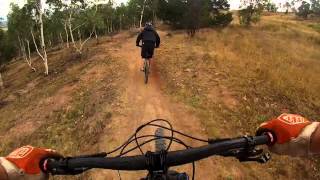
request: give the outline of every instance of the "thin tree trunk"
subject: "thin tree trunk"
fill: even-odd
[[[68,21],[69,31],[71,38],[72,43],[73,43],[74,48],[76,48],[76,44],[75,44],[72,30],[72,26],[71,21],[72,15],[70,14]]]
[[[43,58],[40,52],[39,51],[37,44],[35,40],[35,38],[32,30],[31,29],[31,33],[34,45],[35,45],[36,50],[38,54],[41,58],[43,61]]]
[[[45,68],[45,74],[48,75],[47,72],[48,74],[48,68],[47,59],[46,61],[44,57],[48,56],[47,55],[45,49],[44,51],[44,55],[43,55],[40,53],[34,37],[33,31],[31,29],[31,33],[35,47],[38,54],[41,58],[43,61]]]
[[[35,72],[36,72],[36,70],[32,65],[31,57],[30,48],[30,44],[29,40],[26,39],[27,46],[28,52],[28,59],[26,59],[27,63],[31,69]]]
[[[66,34],[67,48],[69,48],[69,37],[67,27],[67,22],[64,22],[64,29]]]
[[[142,26],[143,17],[144,13],[146,0],[144,0],[143,6],[141,11],[140,18],[140,29]]]
[[[52,46],[52,41],[50,39],[48,43],[49,48],[53,47]]]
[[[96,43],[99,44],[99,40],[96,28],[94,28],[94,32],[96,40]]]
[[[45,42],[44,37],[43,27],[43,23],[42,14],[43,16],[42,7],[41,0],[38,0],[38,5],[39,21],[40,27],[41,43],[41,47],[43,54],[43,58],[45,69],[45,74],[47,75],[49,74],[48,63],[47,55],[46,50]]]
[[[110,23],[111,33],[114,31],[113,26],[113,22],[111,18],[111,25]]]
[[[21,54],[22,58],[26,59],[26,54],[24,44],[21,39],[19,35],[18,38]]]
[[[61,48],[63,47],[64,41],[61,33],[59,33],[60,40]]]
[[[20,52],[19,57],[25,58],[23,56],[23,51],[21,41],[20,36],[18,36],[19,46],[19,54]]]
[[[28,57],[30,61],[31,59],[30,46],[29,40],[26,39],[27,46],[28,52]]]
[[[85,43],[89,40],[90,40],[94,32],[93,30],[90,34],[90,36],[82,43],[81,44],[79,49],[80,55],[82,53],[82,49]]]
[[[152,5],[153,9],[152,7],[153,11],[153,24],[155,25],[157,21],[157,14],[155,10],[156,9],[158,9],[159,4],[159,0],[154,0],[153,2],[152,0]]]
[[[2,78],[1,71],[0,73],[0,90],[4,89],[4,84]]]
[[[81,46],[82,42],[82,38],[80,30],[78,28],[78,35],[79,41],[78,39],[79,43],[79,46]]]
[[[120,28],[119,28],[121,32],[122,30],[122,16],[121,14],[119,18],[120,22]]]
[[[26,49],[23,39],[22,41],[19,35],[18,38],[21,51],[23,58],[26,62],[29,67],[35,72],[36,72],[36,70],[32,65],[31,57],[30,53],[30,49],[29,40],[25,39],[25,40],[27,44],[28,56],[27,55]]]

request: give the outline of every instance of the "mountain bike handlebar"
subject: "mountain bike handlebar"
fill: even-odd
[[[141,155],[122,157],[82,157],[66,158],[58,160],[53,159],[49,159],[45,160],[43,166],[46,171],[53,174],[73,174],[69,172],[84,171],[93,168],[99,168],[115,170],[126,170],[130,171],[141,170],[149,170],[152,165],[151,161],[160,156],[158,152],[158,156],[150,156],[145,155]],[[168,152],[165,152],[165,166],[168,167],[177,166],[190,163],[196,161],[206,158],[213,155],[221,155],[229,151],[239,149],[248,149],[253,148],[257,145],[266,145],[272,143],[273,139],[272,134],[264,134],[260,136],[248,136],[237,138],[220,140],[216,141],[212,141],[207,145],[202,146],[188,149]]]
[[[136,46],[142,48],[142,45],[138,45]],[[155,48],[160,48],[156,46]]]

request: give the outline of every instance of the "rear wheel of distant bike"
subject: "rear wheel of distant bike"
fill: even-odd
[[[162,150],[166,150],[167,147],[166,146],[165,138],[160,138],[163,137],[164,137],[164,129],[162,128],[157,128],[155,132],[156,139],[157,138],[159,138],[155,140],[155,150],[156,152],[160,152]]]
[[[149,68],[149,66],[148,59],[145,59],[144,62],[144,73],[145,77],[144,81],[145,79],[145,84],[149,83],[148,82]]]

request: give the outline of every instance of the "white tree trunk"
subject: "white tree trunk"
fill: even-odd
[[[39,56],[40,56],[44,63],[45,69],[46,70],[48,70],[48,66],[46,61],[45,61],[44,57],[40,52],[38,48],[37,44],[34,37],[33,31],[31,29],[31,33],[33,41],[34,44],[37,52]],[[45,75],[46,73],[48,71],[45,71]]]
[[[0,73],[0,90],[4,89],[4,84],[2,78],[1,71]]]
[[[43,29],[43,23],[42,14],[43,16],[42,7],[41,0],[38,0],[38,8],[37,6],[39,15],[40,33],[41,45],[41,47],[43,55],[41,56],[39,52],[40,51],[36,51],[39,53],[40,57],[42,57],[45,69],[45,75],[48,75],[49,73],[48,65],[48,61],[47,56],[45,43]]]
[[[69,16],[68,23],[69,31],[72,43],[73,43],[73,47],[76,48],[76,44],[75,44],[72,30],[72,26],[71,21],[72,16],[71,12]]]
[[[66,34],[67,48],[69,48],[69,37],[67,27],[67,22],[64,22],[64,29]]]
[[[81,26],[85,25],[85,23],[83,23],[77,26],[76,28],[72,29],[72,25],[71,21],[72,17],[72,12],[70,12],[68,20],[68,26],[71,39],[74,49],[81,55],[82,54],[82,50],[86,42],[91,39],[92,36],[95,31],[95,25],[93,28],[91,32],[89,37],[82,42],[81,29],[80,30]],[[77,44],[74,40],[73,31],[77,29],[78,30],[79,42],[77,46]],[[96,33],[94,34],[96,34],[96,38],[98,37]],[[96,10],[97,12],[97,7]]]
[[[97,45],[98,43],[99,45],[99,40],[96,28],[94,28],[94,32]]]
[[[23,40],[22,41],[19,35],[18,37],[19,43],[21,51],[23,58],[26,62],[29,67],[35,72],[36,72],[36,70],[32,65],[30,50],[30,47],[29,40],[25,39],[25,41],[27,44],[28,55],[27,56],[25,44]]]
[[[28,58],[26,58],[27,63],[30,68],[35,72],[36,72],[36,70],[32,65],[31,57],[30,48],[30,44],[29,40],[26,39],[27,46],[28,52]]]
[[[94,32],[93,30],[90,34],[90,36],[82,43],[81,43],[78,51],[81,55],[82,52],[82,48],[83,49],[85,43],[89,40],[90,40]]]
[[[20,37],[19,35],[18,38],[21,54],[23,59],[24,59],[28,58],[26,56],[25,47],[23,42]]]
[[[140,29],[142,26],[143,17],[144,13],[146,0],[144,0],[142,7],[141,13],[140,16]]]
[[[63,48],[64,41],[61,33],[59,33],[60,43],[61,48]]]
[[[83,44],[82,43],[82,38],[80,30],[78,28],[78,36],[79,40],[77,41],[79,41],[79,45]]]

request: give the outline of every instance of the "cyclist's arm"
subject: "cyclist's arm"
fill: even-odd
[[[29,146],[24,146],[19,148],[15,150],[5,157],[0,157],[0,179],[3,180],[29,179],[45,180],[49,179],[48,178],[47,174],[43,173],[39,166],[41,160],[45,158],[61,158],[61,156],[54,151],[50,149],[38,148],[34,147],[27,145]]]
[[[320,154],[320,126],[318,126],[314,133],[312,135],[311,140],[311,144],[310,146],[311,152],[316,154]]]
[[[0,164],[0,179],[4,180],[8,180],[8,176],[6,171],[4,167]]]
[[[160,38],[157,32],[155,31],[154,30],[156,37],[156,47],[159,47],[160,45]]]
[[[142,32],[140,32],[136,40],[136,46],[139,46],[139,44],[142,39]]]
[[[274,133],[276,138],[276,143],[270,146],[270,150],[275,153],[283,155],[300,156],[308,156],[318,154],[320,154],[320,144],[319,146],[320,138],[320,122],[309,121],[309,120],[299,115],[293,114],[283,114],[278,117],[267,122],[262,123],[256,134],[260,134],[266,131],[270,131]]]

